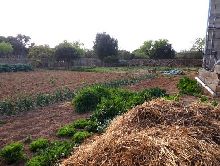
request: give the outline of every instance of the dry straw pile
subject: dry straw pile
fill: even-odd
[[[183,165],[207,165],[220,166],[220,110],[207,106],[196,103],[189,106],[185,106],[180,103],[171,102],[160,99],[149,102],[147,102],[131,110],[127,113],[115,119],[104,134],[95,138],[77,149],[73,155],[68,159],[62,162],[61,166],[85,166],[89,165],[94,166],[134,166],[155,165],[159,166],[164,165],[168,166]]]

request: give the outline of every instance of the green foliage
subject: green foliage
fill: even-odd
[[[32,71],[33,69],[31,65],[27,64],[0,64],[0,73],[3,72],[14,72],[23,71],[27,72],[28,71]]]
[[[75,133],[72,139],[73,139],[74,142],[78,144],[83,142],[86,138],[90,137],[91,135],[89,132],[85,131],[79,131]]]
[[[93,48],[95,52],[99,59],[100,59],[105,62],[107,59],[107,61],[113,57],[113,59],[116,59],[118,54],[118,41],[110,36],[111,35],[105,33],[105,32],[103,33],[97,33]]]
[[[211,102],[211,104],[212,106],[217,107],[219,105],[218,101],[214,100]]]
[[[134,56],[149,58],[147,57],[154,59],[167,59],[174,58],[175,54],[174,48],[173,50],[171,43],[170,45],[168,41],[169,40],[163,39],[158,39],[160,40],[152,41],[153,40],[145,41],[143,44],[139,49],[136,49],[133,53],[136,55]]]
[[[179,94],[175,94],[173,95],[168,95],[164,97],[166,100],[177,101],[181,100],[180,99],[180,95]]]
[[[89,125],[91,122],[90,120],[86,119],[79,119],[75,121],[74,120],[73,126],[77,129],[85,129],[85,127]]]
[[[57,141],[52,143],[47,148],[39,152],[40,153],[30,159],[27,163],[26,166],[50,166],[54,165],[56,161],[60,159],[65,157],[70,154],[73,145],[71,143],[67,142],[61,142]]]
[[[55,57],[57,61],[63,61],[68,64],[68,69],[72,61],[73,60],[79,57],[80,56],[80,52],[79,52],[78,48],[71,43],[68,43],[67,41],[63,41],[65,42],[61,43],[55,47]]]
[[[49,62],[53,61],[54,55],[54,49],[49,47],[49,45],[40,45],[38,46],[31,46],[29,49],[28,54],[28,58],[29,58],[33,61],[33,65],[36,67],[41,67],[43,66],[48,67],[48,62]]]
[[[197,51],[202,53],[204,49],[205,45],[205,38],[197,38],[194,43],[191,49],[191,51]]]
[[[68,100],[72,99],[74,96],[74,92],[67,88],[62,88],[64,89],[60,89],[56,90],[53,94],[38,94],[34,97],[24,96],[25,97],[20,97],[16,100],[12,100],[0,101],[0,114],[5,115],[11,115],[20,112],[24,111],[28,111],[35,108],[40,107],[46,106],[48,105],[59,101]]]
[[[108,90],[112,93],[109,94],[111,95],[107,97],[103,97],[99,104],[97,105],[96,110],[92,115],[91,119],[101,125],[105,125],[109,120],[111,120],[118,115],[125,113],[128,109],[130,109],[135,106],[142,103],[146,100],[150,100],[154,98],[161,97],[165,96],[166,94],[165,90],[162,90],[158,88],[155,88],[143,91],[138,93],[134,92],[130,92],[125,90],[117,89],[112,88]]]
[[[201,96],[200,97],[200,101],[203,102],[207,102],[208,101],[208,97],[203,95]]]
[[[97,105],[100,101],[102,96],[108,96],[109,92],[107,91],[109,90],[100,86],[93,86],[95,87],[91,87],[85,88],[78,92],[77,94],[74,98],[72,102],[72,103],[74,107],[76,112],[80,113],[91,112],[89,111],[94,111]]]
[[[196,96],[200,95],[202,92],[202,88],[198,85],[196,80],[193,80],[187,77],[184,77],[180,79],[177,85],[177,87],[179,90],[181,94],[186,94]]]
[[[8,145],[7,145],[1,149],[0,153],[0,157],[2,157],[6,162],[10,163],[14,163],[20,160],[24,159],[24,155],[23,148],[24,148],[22,144],[18,142],[14,143],[12,143]]]
[[[30,144],[30,150],[34,152],[47,148],[49,145],[49,140],[42,138],[40,138],[34,141]]]
[[[11,44],[7,42],[0,42],[0,57],[7,55],[13,52],[13,49]]]
[[[66,125],[62,127],[57,131],[57,135],[61,137],[72,136],[76,133],[76,129],[72,126],[74,125]]]
[[[176,54],[176,58],[183,59],[202,59],[203,57],[203,53],[198,51],[194,51],[190,50],[191,51],[182,51]]]
[[[121,59],[126,60],[130,60],[134,58],[134,54],[133,54],[126,50],[119,50],[118,53],[118,57]]]

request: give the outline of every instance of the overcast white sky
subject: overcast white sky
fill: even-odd
[[[206,30],[208,11],[208,6],[209,0],[0,0],[1,7],[0,12],[1,17],[0,22],[0,36],[14,36],[19,33],[27,35],[31,37],[31,41],[37,44],[48,44],[52,47],[56,45],[64,40],[73,41],[79,40],[84,43],[86,48],[92,48],[94,39],[97,32],[106,32],[113,37],[118,39],[120,49],[125,49],[131,51],[139,47],[145,40],[154,40],[162,38],[168,39],[173,46],[175,50],[179,50],[188,49],[196,38],[205,36]]]

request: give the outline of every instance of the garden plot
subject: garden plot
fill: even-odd
[[[66,87],[72,90],[83,86],[101,82],[106,82],[111,80],[120,79],[126,76],[124,75],[126,74],[114,73],[100,73],[84,72],[62,71],[33,71],[35,72],[31,72],[25,73],[27,72],[7,73],[0,73],[0,100],[3,100],[9,98],[16,98],[21,96],[36,95],[34,94],[45,93],[51,93],[58,89],[59,88]]]

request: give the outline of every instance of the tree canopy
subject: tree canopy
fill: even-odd
[[[174,48],[173,50],[171,43],[170,45],[168,41],[169,40],[163,39],[158,39],[160,40],[152,41],[154,40],[145,41],[142,46],[141,45],[139,49],[133,51],[133,53],[137,56],[145,58],[160,59],[165,59],[174,58],[175,54]]]
[[[115,61],[119,58],[117,58],[118,52],[118,43],[117,39],[112,38],[110,35],[105,32],[103,33],[97,33],[96,36],[93,48],[95,52],[99,59],[105,62],[108,62]]]
[[[7,55],[13,52],[13,49],[11,44],[3,41],[4,42],[0,42],[0,57],[2,57]]]

